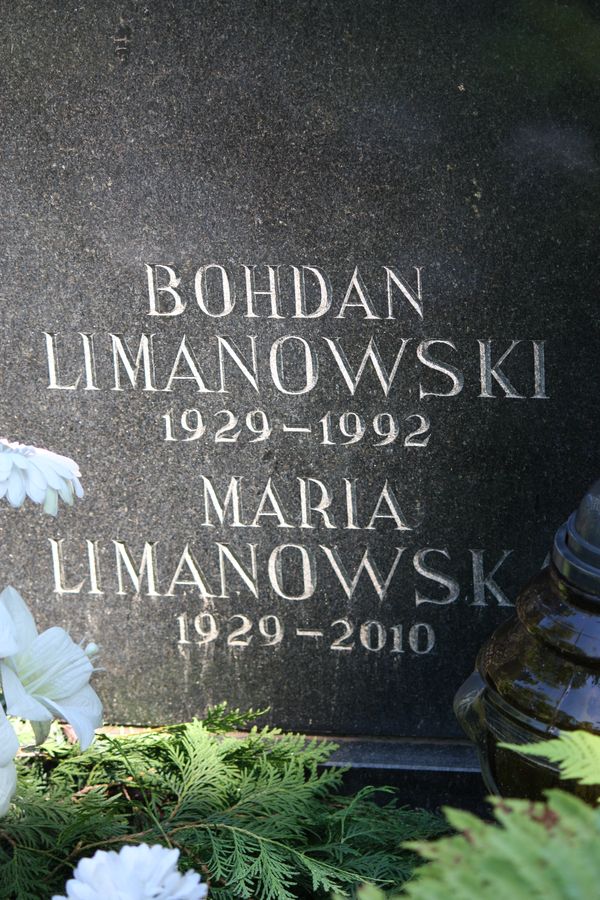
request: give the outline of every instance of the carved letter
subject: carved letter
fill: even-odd
[[[386,480],[368,525],[365,527],[369,530],[375,530],[376,526],[373,524],[376,519],[393,519],[396,523],[396,530],[413,530],[405,521],[397,499],[393,491],[389,486]],[[379,510],[384,502],[390,511],[389,513],[380,513]]]
[[[192,349],[188,347],[185,335],[182,340],[174,363],[166,387],[162,390],[166,391],[172,391],[172,383],[176,380],[194,380],[198,385],[198,392],[203,393],[210,393],[214,392],[205,385]],[[181,358],[184,359],[191,373],[190,375],[176,375]]]
[[[244,567],[242,563],[234,551],[226,544],[216,543],[218,549],[221,585],[221,598],[226,598],[230,596],[227,589],[227,585],[225,565],[225,561],[229,561],[234,569],[254,596],[258,598],[257,566],[256,545],[251,544],[247,544],[250,551],[250,570]]]
[[[76,594],[80,592],[85,580],[84,578],[74,587],[66,587],[64,583],[64,566],[62,550],[62,546],[64,539],[55,540],[49,539],[51,546],[54,580],[54,592],[61,594]]]
[[[150,311],[148,315],[169,317],[179,315],[185,311],[185,304],[182,300],[180,294],[174,289],[179,286],[181,279],[177,277],[174,271],[171,267],[163,265],[150,265],[146,264]],[[157,294],[165,294],[170,294],[173,299],[174,303],[171,309],[163,311],[158,308]],[[156,282],[157,269],[163,269],[169,275],[169,282],[166,286],[157,287]]]
[[[203,598],[210,598],[215,596],[210,589],[204,575],[198,565],[188,544],[186,544],[174,575],[168,590],[166,596],[175,596],[175,585],[190,586],[194,586],[198,588]],[[186,565],[193,578],[190,580],[182,580],[179,577]]]
[[[368,362],[370,361],[382,387],[384,394],[388,396],[404,352],[406,347],[411,339],[402,339],[400,348],[393,365],[392,370],[389,374],[383,362],[375,339],[371,336],[367,349],[357,372],[354,374],[345,353],[337,339],[324,338],[331,351],[351,394],[354,395]]]
[[[448,363],[444,364],[434,360],[428,354],[429,347],[434,344],[443,344],[449,346],[456,351],[455,345],[450,341],[442,340],[428,340],[419,344],[417,351],[417,357],[424,365],[449,377],[453,383],[452,388],[446,392],[425,391],[420,383],[419,390],[420,399],[430,396],[439,397],[449,397],[458,395],[462,391],[464,384],[464,378],[462,372]]]
[[[283,528],[293,528],[293,526],[286,522],[282,508],[281,500],[275,487],[272,483],[271,478],[269,478],[254,518],[250,527],[260,527],[259,519],[262,517],[275,517],[278,521],[278,527]],[[268,502],[271,507],[271,511],[265,511],[265,506]]]
[[[123,366],[130,383],[133,387],[137,387],[137,381],[140,367],[143,363],[144,379],[144,391],[154,391],[158,389],[153,385],[154,369],[153,348],[152,344],[153,334],[148,335],[142,334],[139,344],[135,361],[122,334],[110,334],[112,342],[114,377],[115,384],[113,391],[123,391],[121,384],[121,374],[119,360]]]
[[[225,369],[224,365],[225,357],[225,352],[231,358],[240,371],[249,382],[257,393],[259,393],[257,366],[256,336],[248,335],[251,349],[252,361],[252,372],[247,366],[245,362],[239,354],[239,351],[235,344],[230,339],[217,336],[221,385],[220,390],[221,393],[229,392],[225,387]]]
[[[347,307],[361,307],[365,312],[364,319],[374,320],[380,318],[373,310],[367,289],[364,283],[357,267],[355,267],[352,278],[341,306],[336,318],[345,318],[344,314]],[[353,291],[355,291],[358,302],[349,302]]]
[[[294,318],[316,318],[322,316],[329,310],[331,305],[330,288],[327,279],[320,270],[314,267],[304,266],[300,268],[293,266],[294,280],[295,308]],[[320,301],[318,306],[311,312],[307,312],[306,305],[306,291],[305,274],[307,271],[315,275],[320,287]]]
[[[299,395],[308,393],[314,389],[318,380],[318,359],[307,342],[302,338],[296,335],[287,335],[276,340],[271,347],[270,358],[270,368],[272,380],[280,392],[289,395]],[[282,381],[284,377],[284,366],[282,352],[283,346],[290,341],[299,341],[304,350],[304,386],[296,390],[284,388]]]
[[[325,510],[331,506],[332,499],[324,483],[314,478],[310,478],[304,479],[299,477],[301,506],[301,521],[300,528],[314,528],[312,521],[312,512],[318,512],[323,520],[325,527],[329,529],[335,529],[335,524],[332,515],[328,514]],[[321,495],[317,505],[312,505],[311,488],[311,484],[319,489]]]
[[[507,377],[500,368],[502,364],[517,345],[522,342],[519,340],[513,340],[510,346],[493,367],[491,355],[492,349],[492,340],[483,341],[479,339],[480,360],[481,392],[479,396],[483,398],[494,398],[492,378],[503,388],[506,397],[520,399],[524,399],[523,395],[518,393]]]
[[[201,267],[197,270],[195,278],[195,291],[197,303],[202,311],[210,317],[222,317],[230,314],[235,306],[235,299],[232,292],[228,275],[226,271],[222,266],[214,264],[210,264]],[[221,275],[223,303],[223,307],[221,311],[217,312],[211,312],[206,305],[204,297],[204,290],[206,286],[206,273],[211,269],[215,269],[219,271]]]
[[[255,313],[253,303],[254,299],[259,296],[268,296],[271,301],[271,314],[268,318],[274,318],[279,319],[284,317],[279,313],[278,300],[278,271],[279,267],[267,266],[269,281],[269,290],[256,290],[255,283],[255,274],[256,266],[248,266],[244,265],[246,284],[247,306],[247,318],[253,318],[260,317]]]
[[[277,546],[271,553],[268,564],[268,573],[270,582],[273,589],[282,599],[295,600],[302,600],[310,598],[316,589],[316,569],[313,557],[303,545],[288,544]],[[282,555],[285,550],[296,550],[300,553],[302,565],[303,591],[295,595],[285,593],[283,585],[282,562]]]
[[[484,570],[484,550],[470,550],[472,557],[473,582],[474,598],[473,606],[482,606],[486,605],[486,590],[489,590],[492,595],[496,598],[499,606],[513,606],[494,579],[495,574],[507,558],[513,552],[510,550],[504,550],[501,558],[486,577]]]
[[[202,524],[207,527],[216,527],[210,520],[209,511],[209,500],[222,526],[225,522],[225,517],[226,511],[231,503],[232,509],[232,518],[231,523],[232,527],[246,527],[241,520],[241,508],[239,490],[242,478],[235,476],[231,477],[226,493],[223,504],[220,503],[215,490],[210,479],[206,476],[201,476],[204,488],[204,496],[205,518]]]
[[[430,598],[423,595],[417,590],[415,592],[415,603],[417,606],[425,603],[431,603],[437,605],[446,605],[458,600],[460,589],[459,584],[456,580],[441,573],[429,567],[426,563],[426,555],[433,553],[438,553],[450,559],[449,553],[445,549],[425,548],[416,553],[413,560],[414,567],[417,573],[428,579],[433,581],[447,588],[447,596],[441,599]]]
[[[88,555],[88,560],[90,579],[90,587],[89,594],[98,595],[102,595],[104,592],[100,589],[99,576],[98,549],[96,541],[86,540]]]
[[[401,557],[404,552],[404,548],[396,548],[396,556],[384,582],[377,565],[370,555],[370,549],[366,549],[359,565],[352,579],[350,577],[339,555],[337,547],[330,548],[320,545],[320,549],[325,553],[348,599],[352,598],[354,594],[363,570],[367,573],[380,600],[384,599]]]
[[[42,332],[45,336],[49,379],[48,389],[65,390],[76,390],[81,378],[81,375],[78,376],[74,384],[67,386],[58,384],[59,374],[58,362],[56,356],[56,333],[52,333]]]
[[[413,290],[395,274],[393,270],[384,266],[387,277],[388,319],[394,319],[393,311],[392,282],[399,288],[401,292],[413,307],[421,318],[423,318],[423,308],[421,286],[421,275],[422,267],[413,267],[417,274],[417,292],[416,297]]]
[[[147,577],[147,596],[160,596],[157,586],[156,564],[154,550],[155,542],[145,542],[141,562],[137,572],[125,542],[113,540],[117,565],[117,572],[119,589],[116,594],[123,595],[127,593],[124,586],[122,566],[124,565],[131,580],[136,596],[141,593],[142,580],[145,573]]]
[[[535,392],[532,399],[549,399],[546,393],[545,380],[545,341],[536,341],[532,341],[534,358],[534,382]]]

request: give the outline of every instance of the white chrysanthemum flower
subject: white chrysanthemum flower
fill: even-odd
[[[34,503],[44,504],[44,510],[53,516],[57,516],[59,496],[65,503],[72,505],[74,496],[83,497],[83,491],[79,478],[81,474],[77,465],[72,459],[41,448],[0,439],[0,498],[6,497],[11,506],[20,507],[28,495]]]
[[[97,695],[88,683],[94,668],[87,653],[72,640],[65,630],[54,626],[39,635],[32,615],[18,592],[13,587],[7,587],[0,594],[0,671],[7,713],[30,720],[39,744],[46,738],[53,718],[65,719],[71,724],[84,750],[91,743],[95,731],[102,723],[102,705]]]
[[[51,900],[199,900],[208,896],[208,886],[200,883],[200,875],[191,870],[184,874],[179,873],[177,869],[179,850],[165,848],[159,845],[150,846],[143,844],[135,846],[125,846],[118,854],[114,851],[97,851],[93,857],[81,860],[74,871],[74,878],[66,883],[66,895],[55,895]]]

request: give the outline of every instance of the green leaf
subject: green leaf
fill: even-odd
[[[552,762],[559,764],[561,777],[566,780],[575,780],[583,785],[600,785],[600,737],[585,731],[577,731],[571,732],[563,731],[558,738],[526,745],[504,744],[499,745],[524,756],[543,757]]]
[[[453,810],[447,812],[448,818],[460,833],[434,842],[409,843],[408,847],[418,850],[429,863],[416,871],[414,879],[405,887],[405,896],[419,900],[498,900],[509,896],[513,900],[586,900],[597,895],[600,878],[600,810],[589,806],[575,796],[556,790],[548,792],[546,803],[493,798],[495,823],[484,822],[469,814]]]

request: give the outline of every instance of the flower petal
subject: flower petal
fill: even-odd
[[[58,512],[58,495],[55,489],[49,487],[47,491],[43,509],[47,513],[55,517]]]
[[[62,481],[62,477],[55,471],[54,467],[50,464],[42,457],[38,454],[30,459],[30,465],[38,469],[41,474],[47,482],[49,486],[57,490],[61,487]]]
[[[36,638],[38,634],[33,616],[19,592],[11,586],[7,586],[0,594],[0,603],[8,612],[14,624],[16,633],[16,638],[20,650],[33,642]]]
[[[90,686],[86,686],[70,697],[55,703],[49,698],[43,698],[49,710],[58,718],[65,719],[73,728],[79,740],[81,749],[85,750],[92,742],[95,730],[102,725],[102,705],[98,696]]]
[[[0,602],[0,657],[6,657],[15,654],[19,648],[15,624],[7,609]]]
[[[0,767],[7,766],[15,756],[19,749],[19,742],[15,732],[0,704]]]
[[[46,495],[47,487],[47,481],[40,471],[35,466],[30,466],[27,471],[25,481],[25,486],[27,494],[34,503],[43,503]]]
[[[46,467],[50,467],[64,478],[70,479],[81,474],[78,466],[75,461],[68,457],[53,452],[43,448],[33,448],[35,451],[35,459]]]
[[[52,716],[45,706],[27,692],[13,669],[4,661],[0,661],[0,670],[8,714],[33,721],[46,721],[51,720]]]
[[[64,699],[77,692],[87,684],[93,671],[93,666],[89,658],[81,647],[73,641],[64,629],[54,626],[43,632],[22,652],[11,658],[10,662],[26,690],[33,695],[38,696],[44,695],[53,700]]]
[[[80,860],[66,886],[66,897],[53,896],[52,900],[104,900],[118,897],[122,900],[140,900],[153,897],[165,900],[200,900],[208,896],[208,885],[200,883],[200,875],[190,869],[184,876],[176,869],[178,852],[158,845],[151,847],[145,844],[126,846],[117,853],[98,850],[93,857]]]
[[[4,481],[8,478],[13,466],[13,460],[11,452],[0,452],[0,480]]]
[[[71,505],[73,504],[73,498],[74,494],[73,487],[70,480],[66,480],[62,479],[61,486],[58,492],[61,498],[66,504]]]
[[[51,721],[29,721],[34,731],[35,741],[36,745],[41,745],[49,735],[51,726]]]
[[[8,478],[7,495],[6,495],[10,505],[16,508],[20,507],[24,502],[26,494],[23,477],[19,469],[13,468]]]
[[[0,816],[4,816],[8,811],[13,796],[16,790],[17,782],[16,765],[12,761],[5,766],[0,767]]]

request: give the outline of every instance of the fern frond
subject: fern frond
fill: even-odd
[[[600,737],[585,731],[576,731],[572,732],[562,731],[558,738],[527,745],[503,744],[501,746],[527,756],[543,757],[559,765],[562,778],[575,780],[583,785],[600,785]]]
[[[409,842],[406,846],[419,852],[430,863],[417,871],[415,878],[406,886],[405,895],[416,900],[435,900],[452,896],[465,900],[496,900],[507,896],[514,900],[564,900],[568,898],[596,896],[600,877],[600,810],[591,808],[578,798],[557,790],[548,792],[548,803],[534,803],[524,800],[492,799],[496,823],[485,823],[468,813],[451,810],[446,811],[447,817],[460,834],[433,842]]]

